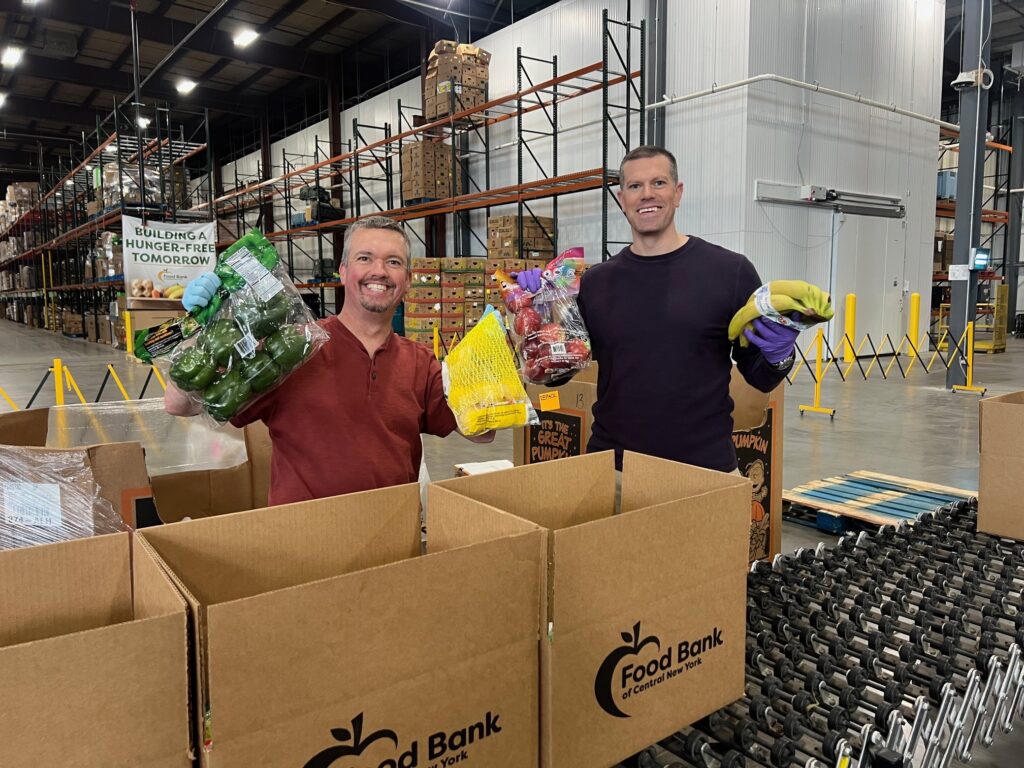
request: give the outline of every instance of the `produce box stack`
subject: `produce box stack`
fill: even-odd
[[[441,332],[445,347],[449,349],[465,334],[465,294],[467,259],[462,257],[447,257],[442,260],[441,283],[442,296],[441,319]]]
[[[452,169],[452,147],[442,142],[423,141],[404,144],[401,151],[402,161],[402,198],[405,203],[409,203],[446,198],[461,193],[461,185],[457,176],[453,180]]]
[[[549,217],[537,217],[530,215],[523,217],[522,226],[522,242],[520,242],[520,224],[519,217],[515,215],[503,215],[488,218],[488,257],[492,259],[523,259],[542,260],[546,263],[554,257],[554,247],[555,231],[553,219]]]
[[[424,116],[429,122],[469,109],[474,109],[486,103],[489,72],[490,53],[470,44],[458,44],[454,41],[442,40],[437,43],[429,56],[424,83]]]
[[[482,316],[486,305],[486,271],[487,260],[482,257],[469,257],[465,259],[464,287],[464,306],[465,328],[467,332],[477,324]]]
[[[412,284],[404,300],[404,314],[405,336],[411,340],[433,346],[434,328],[440,329],[442,292],[440,266],[441,260],[436,258],[413,258]]]

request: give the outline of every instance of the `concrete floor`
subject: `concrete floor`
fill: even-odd
[[[786,392],[784,444],[785,487],[859,469],[876,471],[976,490],[978,473],[978,395],[951,394],[944,389],[944,375],[915,369],[907,381],[900,380],[894,367],[892,379],[885,381],[875,371],[869,381],[857,380],[840,383],[833,370],[823,387],[822,404],[838,409],[834,421],[818,415],[799,416],[798,404],[813,402],[812,382],[804,370]],[[138,396],[146,381],[147,368],[128,359],[124,353],[105,347],[0,321],[0,387],[21,407],[25,406],[56,355],[70,368],[87,401],[95,400],[108,363],[113,364],[132,396]],[[455,463],[512,457],[511,433],[503,432],[491,445],[479,446],[459,437],[425,438],[425,455],[430,477],[436,480],[451,477]],[[989,396],[1024,389],[1024,342],[1010,338],[1006,354],[978,356],[975,382],[988,388]],[[979,750],[970,765],[988,768],[1024,765],[1024,727],[1009,736],[1001,738],[991,750]],[[783,525],[783,552],[831,538],[800,525]],[[51,379],[39,393],[34,406],[48,406],[56,401]],[[108,383],[102,400],[118,400],[117,389]],[[149,383],[148,396],[159,393],[156,381]],[[9,409],[0,397],[0,413]]]

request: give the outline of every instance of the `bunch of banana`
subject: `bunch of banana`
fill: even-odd
[[[776,321],[773,314],[788,318],[796,312],[800,319],[794,324],[802,328],[832,319],[834,312],[829,295],[816,286],[801,280],[773,280],[753,293],[745,306],[736,313],[729,324],[728,337],[731,341],[738,338],[742,347],[749,343],[743,332],[744,328],[749,328],[755,319],[762,316]]]
[[[176,284],[164,289],[163,294],[164,298],[171,299],[182,299],[186,287],[180,284]]]

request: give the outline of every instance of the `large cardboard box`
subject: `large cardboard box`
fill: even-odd
[[[254,766],[420,766],[457,764],[479,768],[530,768],[537,764],[539,616],[544,540],[539,527],[474,502],[437,510],[429,519],[429,554],[421,555],[420,486],[408,485],[148,529],[136,537],[140,547],[156,552],[186,597],[195,632],[197,711],[207,714],[201,764],[213,768],[250,768]]]
[[[979,436],[980,452],[978,531],[1024,541],[1024,474],[1020,471],[1024,457],[1024,390],[1004,395],[983,399],[980,404]]]
[[[266,506],[269,487],[271,445],[268,430],[261,422],[245,427],[244,435],[249,460],[235,467],[222,469],[182,472],[154,477],[151,483],[157,510],[148,512],[136,508],[129,523],[135,528],[158,522],[175,522],[187,517],[205,517]],[[49,427],[49,407],[0,414],[0,445],[46,446]]]
[[[127,532],[0,553],[0,673],[4,717],[0,717],[0,740],[5,768],[136,766],[148,768],[191,768],[185,603],[163,571],[145,550],[132,553]]]
[[[610,766],[741,696],[744,686],[745,615],[750,482],[742,478],[631,453],[624,454],[621,514],[614,515],[616,484],[612,451],[433,483],[428,490],[428,534],[435,516],[458,506],[458,499],[479,501],[538,524],[546,530],[548,558],[543,608],[548,630],[541,643],[541,764],[550,768],[593,768]]]
[[[740,472],[752,481],[750,561],[772,558],[781,551],[782,478],[784,382],[770,394],[760,392],[748,384],[734,366],[729,392],[734,402],[733,418],[734,422],[733,442],[736,446]],[[597,393],[596,385],[598,366],[595,362],[566,384],[558,387],[526,385],[527,390],[541,423],[517,430],[513,434],[513,460],[516,466],[585,454],[590,436]]]

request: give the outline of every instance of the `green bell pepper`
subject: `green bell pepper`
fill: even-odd
[[[207,351],[219,367],[229,367],[240,358],[235,346],[238,342],[242,340],[244,335],[232,319],[224,318],[214,321],[202,334],[202,347]]]
[[[219,422],[227,421],[241,409],[248,401],[252,393],[249,385],[238,371],[228,371],[218,378],[204,391],[203,404],[208,413]]]
[[[264,341],[264,349],[284,372],[288,372],[300,365],[310,352],[310,342],[302,326],[287,325],[267,337]]]
[[[210,355],[202,347],[194,346],[184,352],[170,367],[169,375],[178,387],[186,391],[202,390],[211,384],[217,374],[217,366]]]
[[[228,293],[234,293],[246,285],[246,281],[227,262],[240,251],[244,249],[269,271],[275,269],[279,263],[279,257],[275,248],[259,230],[253,229],[226,249],[218,258],[214,271],[222,281],[222,285]]]
[[[262,302],[254,297],[247,301],[235,303],[234,309],[236,318],[243,327],[247,327],[257,339],[262,339],[274,332],[285,323],[292,306],[292,298],[285,292],[281,292],[266,302]]]
[[[266,352],[260,351],[251,358],[244,361],[239,370],[240,375],[248,384],[254,393],[261,393],[273,386],[281,375],[281,369]]]

